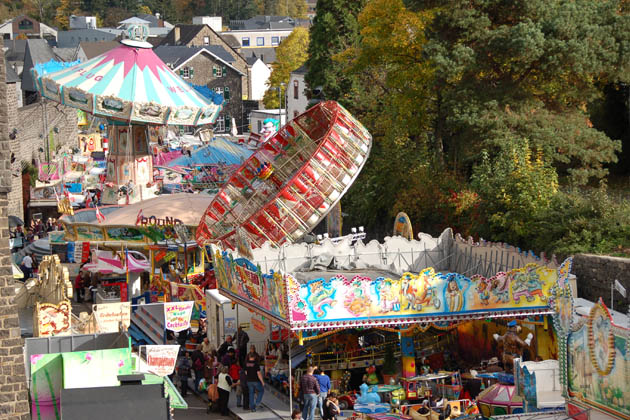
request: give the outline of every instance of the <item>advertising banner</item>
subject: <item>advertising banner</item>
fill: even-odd
[[[234,259],[231,253],[223,251],[213,245],[211,251],[217,282],[217,287],[222,295],[235,300],[262,315],[268,316],[283,325],[288,325],[287,302],[287,291],[284,276],[278,272],[262,273],[260,268],[245,258]]]
[[[96,331],[100,333],[119,332],[121,324],[124,329],[128,328],[130,324],[130,302],[118,302],[116,303],[109,303],[93,305],[93,312],[96,322]]]
[[[142,347],[146,348],[146,368],[149,373],[152,373],[162,377],[170,375],[174,370],[180,345],[147,345]]]
[[[190,326],[190,321],[194,304],[193,300],[183,302],[167,302],[164,304],[165,322],[165,328],[172,331],[177,332],[187,330]]]
[[[302,283],[287,275],[292,328],[299,329],[323,328],[333,326],[386,325],[398,323],[432,322],[437,319],[468,319],[488,314],[548,314],[553,312],[549,305],[554,287],[559,276],[558,269],[532,264],[506,272],[501,272],[490,278],[476,275],[469,278],[457,273],[440,273],[429,267],[417,274],[405,273],[399,278],[355,276],[348,278],[341,274],[318,278]]]

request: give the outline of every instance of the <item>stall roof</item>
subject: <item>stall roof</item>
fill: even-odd
[[[583,298],[574,298],[575,306],[575,311],[578,316],[588,317],[591,309],[596,303]],[[630,329],[630,317],[626,314],[624,314],[608,308],[613,320],[612,321],[615,326],[625,329]]]

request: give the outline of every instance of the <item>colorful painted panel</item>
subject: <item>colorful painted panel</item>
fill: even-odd
[[[132,374],[131,354],[128,348],[120,348],[114,349],[62,353],[63,361],[63,380],[65,389],[113,386],[119,386],[118,375]]]
[[[31,355],[30,361],[31,367],[31,380],[30,393],[32,418],[40,420],[61,420],[61,402],[60,398],[63,379],[63,365],[61,353],[55,354],[43,354]]]
[[[100,227],[91,226],[87,225],[77,225],[76,228],[77,236],[77,240],[82,241],[100,241],[104,240],[104,236],[103,231]]]
[[[627,378],[630,358],[628,352],[629,348],[628,331],[613,325],[607,309],[601,302],[593,306],[587,322],[571,333],[568,340],[568,380],[569,396],[617,416],[630,418],[630,390]]]
[[[302,285],[288,275],[290,313],[292,326],[299,329],[346,325],[367,325],[409,323],[446,317],[454,319],[472,317],[495,312],[522,314],[529,313],[551,313],[548,302],[558,276],[557,270],[534,264],[530,264],[522,268],[500,273],[489,279],[479,276],[468,277],[455,273],[437,273],[430,267],[417,274],[406,273],[400,278],[394,279],[381,277],[373,278],[358,276],[350,278],[340,275],[326,279],[317,278]]]
[[[50,303],[36,303],[35,336],[40,337],[49,337],[61,335],[71,335],[71,305],[69,301],[62,301],[57,305]]]
[[[260,267],[243,258],[234,259],[230,253],[221,251],[216,247],[212,246],[212,255],[217,281],[217,286],[222,294],[240,302],[260,313],[271,317],[284,325],[288,323],[287,308],[287,294],[284,277],[278,272],[262,273]]]

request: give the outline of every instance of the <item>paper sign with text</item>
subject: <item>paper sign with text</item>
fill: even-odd
[[[173,373],[177,359],[179,349],[180,345],[146,345],[146,370],[150,373],[152,373],[162,377],[169,375]]]
[[[116,303],[106,303],[93,305],[93,312],[96,322],[96,326],[97,332],[104,333],[115,332],[119,332],[121,323],[125,330],[130,326],[130,302],[118,302]]]
[[[194,304],[193,300],[183,302],[167,302],[164,304],[165,322],[165,328],[175,332],[184,331],[190,327],[190,321]]]

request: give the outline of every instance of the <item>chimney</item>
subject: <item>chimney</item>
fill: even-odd
[[[180,28],[179,26],[175,26],[173,29],[174,33],[174,45],[176,45],[179,43],[180,37]]]

